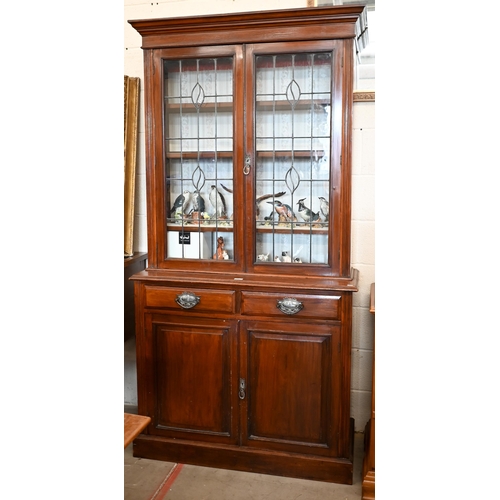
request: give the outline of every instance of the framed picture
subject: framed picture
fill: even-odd
[[[137,158],[138,115],[140,82],[139,78],[125,76],[124,79],[124,257],[129,257],[133,255],[134,206],[135,196],[135,177]]]

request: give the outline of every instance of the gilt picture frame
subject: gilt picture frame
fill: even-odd
[[[124,257],[128,257],[133,256],[135,195],[135,182],[137,158],[139,97],[140,85],[140,79],[137,77],[124,76]]]

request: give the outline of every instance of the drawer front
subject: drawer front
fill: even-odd
[[[257,316],[287,316],[317,319],[340,320],[340,305],[341,295],[332,296],[314,295],[262,293],[250,292],[243,292],[241,302],[241,313],[244,315]]]
[[[163,308],[196,312],[211,312],[234,313],[235,309],[235,291],[206,290],[204,289],[176,288],[172,288],[149,286],[145,286],[145,306],[152,308]]]

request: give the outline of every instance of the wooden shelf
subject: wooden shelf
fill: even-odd
[[[221,151],[177,151],[171,151],[166,153],[166,159],[198,159],[233,158],[233,151],[227,151],[223,150]],[[291,150],[279,150],[273,151],[269,150],[256,150],[256,156],[260,158],[266,158],[281,157],[285,158],[293,156]],[[292,152],[295,158],[309,158],[312,156],[316,158],[321,158],[327,155],[324,150],[296,150]]]
[[[233,109],[233,102],[221,102],[217,101],[217,103],[213,102],[204,102],[201,106],[197,108],[194,104],[190,103],[182,103],[182,113],[191,113],[199,111],[200,113],[215,112],[216,109],[218,113],[219,112],[223,112],[232,113]],[[181,111],[181,105],[177,103],[170,103],[165,106],[166,112],[171,111],[177,114]],[[166,102],[169,99],[178,99],[178,97],[174,98],[165,98]]]
[[[234,228],[232,224],[228,225],[224,225],[206,224],[199,224],[193,223],[181,225],[182,224],[176,224],[168,223],[167,227],[169,231],[199,232],[233,232]]]
[[[256,229],[257,233],[274,233],[289,234],[293,231],[294,234],[308,234],[312,233],[317,234],[328,234],[328,226],[326,223],[324,227],[311,227],[305,223],[298,223],[298,225],[291,226],[267,225],[257,226]],[[167,226],[169,231],[200,232],[234,232],[234,225],[227,225],[203,224],[199,225],[195,223],[191,223],[182,225],[169,223]]]
[[[324,227],[311,227],[305,223],[300,223],[292,225],[263,225],[261,226],[257,225],[256,229],[257,233],[274,233],[289,234],[293,231],[294,234],[308,234],[312,233],[317,234],[328,234],[328,224],[325,224]]]
[[[258,100],[258,97],[263,97],[263,95],[257,95],[256,108],[260,111],[264,110],[275,111],[292,111],[292,105],[286,99],[274,100]],[[305,100],[300,100],[295,104],[294,111],[303,110],[310,111],[314,106],[318,109],[322,108],[325,106],[330,105],[330,100],[324,99],[303,99]],[[272,94],[264,94],[272,98]]]
[[[227,158],[233,158],[233,151],[221,151],[217,151],[181,151],[171,151],[166,153],[166,159],[183,159],[185,160],[190,159],[204,159]]]
[[[321,158],[326,155],[324,150],[297,150],[293,151],[294,158],[309,158],[312,156],[319,158]],[[292,156],[292,150],[287,151],[283,150],[277,150],[271,151],[257,150],[256,153],[257,157],[264,157],[262,158],[271,157],[288,157]],[[292,140],[292,138],[289,139]]]

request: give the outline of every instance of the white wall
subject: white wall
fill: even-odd
[[[375,160],[375,102],[355,102],[353,116],[352,197],[352,240],[351,263],[353,267],[359,270],[359,290],[354,296],[352,354],[351,407],[351,414],[355,419],[356,431],[363,431],[366,423],[370,417],[371,405],[371,388],[374,339],[374,316],[369,312],[370,300],[370,286],[375,280]]]
[[[354,295],[351,405],[351,414],[356,423],[356,431],[362,431],[370,416],[372,359],[373,353],[374,319],[369,310],[369,299],[370,284],[375,281],[375,215],[374,211],[375,173],[375,103],[362,102],[354,104],[353,129],[352,260],[352,266],[360,271],[359,292]],[[136,2],[132,0],[125,0],[124,31],[124,75],[141,78],[141,94],[138,159],[136,183],[134,251],[147,251],[144,138],[143,94],[142,90],[143,76],[143,63],[140,36],[126,20],[236,12],[305,7],[308,0],[214,0],[210,2],[191,0],[169,0],[161,2]],[[136,388],[134,384],[135,371],[128,355],[125,365],[125,404],[137,404]],[[372,85],[362,81],[360,88],[374,88],[374,80]]]

